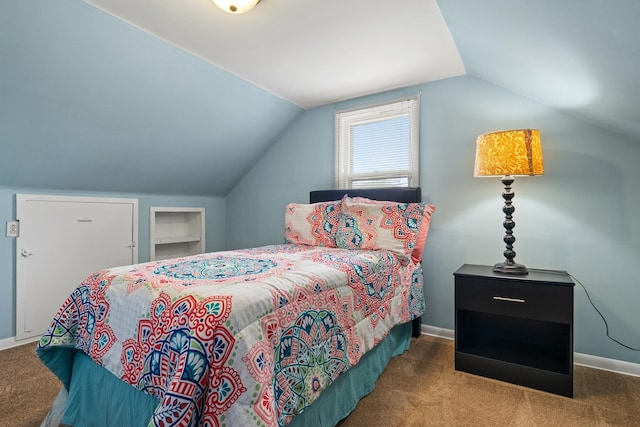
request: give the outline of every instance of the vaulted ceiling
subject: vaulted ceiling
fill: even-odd
[[[385,90],[433,81],[467,73],[557,108],[567,110],[620,132],[640,137],[640,81],[637,77],[640,66],[640,2],[633,0],[437,0],[405,0],[398,2],[383,0],[295,0],[264,0],[252,11],[244,15],[223,14],[208,0],[173,2],[153,0],[86,0],[91,3],[303,108],[308,108]]]
[[[310,108],[373,93],[468,74],[576,116],[634,140],[640,140],[640,80],[636,77],[640,66],[640,3],[635,0],[402,0],[262,0],[254,10],[241,16],[220,11],[210,0],[64,0],[53,2],[23,0],[0,3],[0,186],[53,188],[79,190],[179,194],[225,195],[300,113]]]
[[[636,141],[640,141],[640,52],[640,2],[633,0],[481,0],[438,0],[445,19],[452,33],[469,74],[579,117]]]
[[[399,3],[382,0],[294,0],[263,0],[254,10],[242,15],[233,15],[222,11],[210,0],[166,1],[157,0],[85,0],[90,3],[274,94],[304,108],[309,108],[359,96],[464,74],[464,67],[435,0],[404,0]]]

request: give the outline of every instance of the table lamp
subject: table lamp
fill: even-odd
[[[513,176],[522,175],[542,175],[544,171],[543,160],[539,130],[523,129],[492,132],[481,135],[477,138],[474,177],[501,176],[504,187],[503,196],[505,203],[503,209],[505,220],[503,224],[506,233],[503,240],[507,246],[504,252],[505,261],[494,265],[493,271],[497,273],[517,275],[525,275],[529,273],[525,266],[514,262],[516,253],[513,249],[513,244],[516,240],[513,234],[514,222],[511,216],[515,210],[512,204],[512,200],[515,194],[510,190],[514,180]]]

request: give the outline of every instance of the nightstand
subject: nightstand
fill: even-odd
[[[455,370],[467,372],[570,397],[573,397],[573,281],[567,272],[529,269],[529,275],[518,276],[493,273],[491,266],[465,264],[454,273],[455,281]]]

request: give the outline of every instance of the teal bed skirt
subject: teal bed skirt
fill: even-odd
[[[118,426],[145,427],[158,403],[155,398],[128,385],[103,368],[95,364],[88,356],[81,352],[74,352],[73,369],[68,382],[63,379],[69,390],[63,417],[61,423],[73,426],[93,426],[97,427]],[[354,409],[359,400],[373,390],[378,379],[391,358],[401,354],[409,348],[412,332],[411,322],[395,327],[383,341],[367,354],[363,356],[358,364],[342,375],[322,393],[320,397],[300,415],[296,416],[289,425],[293,427],[314,426],[334,426]]]

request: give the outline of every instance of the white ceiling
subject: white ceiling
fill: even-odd
[[[84,0],[95,6],[276,95],[306,109],[360,96],[465,74],[465,68],[454,41],[435,0],[262,0],[253,11],[240,15],[232,15],[221,10],[210,0]]]

